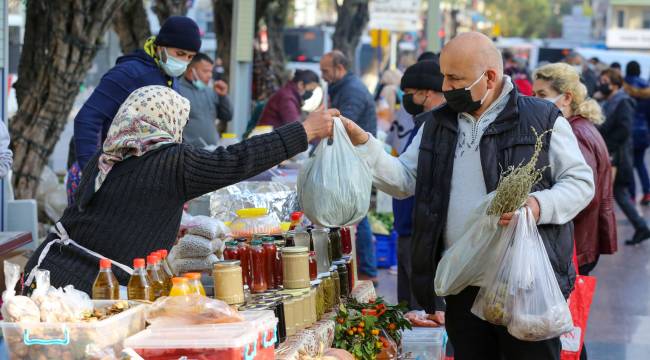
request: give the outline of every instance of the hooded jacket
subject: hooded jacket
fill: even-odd
[[[80,168],[83,169],[88,160],[96,153],[105,139],[112,120],[123,102],[133,91],[141,87],[152,85],[170,86],[176,90],[175,81],[164,73],[157,64],[153,57],[149,55],[141,48],[132,53],[118,58],[115,66],[104,75],[91,95],[79,111],[74,120],[74,135],[76,151],[76,159],[79,163]]]

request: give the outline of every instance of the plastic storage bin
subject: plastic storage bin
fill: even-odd
[[[100,321],[76,323],[38,323],[24,324],[5,322],[0,323],[10,359],[99,359],[119,357],[122,350],[124,339],[144,329],[145,325],[144,314],[145,305],[132,303],[133,307],[121,313]],[[108,307],[116,301],[95,301],[95,307]]]
[[[441,360],[445,359],[447,336],[444,328],[415,327],[411,330],[404,330],[402,340],[402,351],[403,357],[400,359],[409,360]]]
[[[390,235],[384,235],[374,234],[376,241],[376,252],[377,266],[381,268],[389,268],[392,266],[397,264],[397,254],[396,250],[397,242],[397,234],[394,230]]]
[[[267,209],[263,208],[249,208],[236,211],[237,217],[230,225],[231,232],[233,237],[238,237],[250,239],[256,234],[265,234],[274,235],[281,234],[280,222],[276,215],[272,213],[270,215]]]
[[[173,328],[150,328],[127,339],[124,343],[125,347],[131,348],[142,357],[148,360],[175,360],[185,357],[189,359],[216,360],[275,360],[275,345],[277,337],[277,320],[272,311],[266,310],[262,311],[242,311],[245,321],[237,323],[186,326]]]

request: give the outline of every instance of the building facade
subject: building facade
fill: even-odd
[[[608,22],[606,38],[606,44],[608,48],[618,49],[639,50],[650,51],[650,0],[610,0],[610,4],[608,12]]]

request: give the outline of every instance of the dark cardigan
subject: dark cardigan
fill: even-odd
[[[133,258],[141,258],[158,249],[170,249],[174,244],[180,224],[184,203],[196,197],[249,178],[307,149],[307,136],[301,124],[293,123],[266,135],[258,136],[238,144],[210,152],[182,144],[173,144],[151,152],[141,157],[133,157],[115,165],[98,192],[94,191],[98,155],[92,158],[85,168],[75,204],[67,208],[60,220],[72,240],[106,257],[131,267]],[[51,285],[58,287],[71,284],[89,294],[98,271],[98,259],[71,245],[65,246],[54,244],[39,268],[51,271]],[[38,257],[46,243],[57,237],[53,233],[37,250],[26,265],[25,275],[37,264]],[[122,285],[127,285],[128,274],[114,266],[113,270]]]

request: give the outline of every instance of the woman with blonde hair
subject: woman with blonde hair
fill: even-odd
[[[613,193],[611,167],[609,154],[606,143],[596,127],[604,122],[604,117],[599,104],[594,100],[588,98],[586,86],[580,82],[580,76],[574,68],[567,64],[560,63],[546,65],[537,69],[533,76],[533,95],[554,103],[568,120],[577,139],[581,151],[586,161],[593,170],[595,186],[595,195],[590,204],[574,218],[576,251],[580,274],[587,275],[595,266],[601,254],[613,254],[617,249],[617,240],[616,225],[613,207]],[[584,347],[580,359],[587,359],[586,351]]]
[[[609,153],[605,141],[596,127],[604,122],[604,117],[599,104],[595,100],[587,98],[587,89],[580,81],[580,76],[572,66],[562,63],[544,65],[534,73],[533,95],[554,103],[568,120],[577,139],[583,156],[592,169],[596,186],[596,194],[590,204],[574,219],[578,262],[581,274],[587,274],[592,270],[596,263],[600,254],[613,254],[617,248],[617,239],[613,205],[612,177]]]

